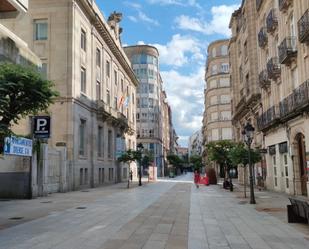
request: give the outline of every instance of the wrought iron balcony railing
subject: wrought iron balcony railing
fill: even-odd
[[[258,41],[259,47],[263,48],[267,45],[268,39],[266,29],[265,27],[262,27],[259,32],[258,35]]]
[[[303,16],[302,16],[298,22],[298,35],[299,41],[303,43],[305,42],[309,42],[309,9],[307,9]]]
[[[278,20],[276,12],[276,9],[271,9],[266,19],[266,24],[267,32],[271,33],[275,31],[277,29],[278,25]]]
[[[304,108],[309,106],[309,80],[307,80],[298,87],[298,88],[294,89],[292,93],[280,102],[280,118],[286,118],[292,116],[298,115],[299,111],[303,110]]]
[[[268,128],[275,123],[279,119],[279,115],[278,106],[272,106],[272,107],[268,109],[268,110],[258,117],[257,121],[258,127],[258,129],[263,131],[264,130]]]
[[[263,2],[263,0],[256,0],[256,10],[258,11],[260,8]]]
[[[281,43],[278,48],[279,58],[279,62],[282,64],[290,64],[292,59],[294,59],[297,55],[297,42],[296,37],[292,36],[288,37],[286,37]]]
[[[268,60],[267,65],[267,69],[268,77],[271,79],[277,79],[281,74],[281,64],[280,66],[278,57],[272,57],[272,58]]]
[[[268,73],[266,69],[262,70],[259,74],[259,84],[261,88],[266,88],[270,86],[271,82],[268,76]]]
[[[294,0],[279,0],[279,10],[282,11],[286,11],[292,2]]]

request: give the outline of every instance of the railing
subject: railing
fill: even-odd
[[[296,37],[292,36],[288,37],[286,37],[281,43],[278,48],[279,56],[279,62],[282,64],[289,64],[294,57],[296,57],[297,53],[297,48],[296,43],[297,45]]]
[[[299,88],[294,89],[292,93],[280,102],[280,118],[286,118],[287,116],[294,115],[292,114],[297,115],[297,111],[298,111],[307,106],[308,106],[309,102],[309,80],[308,80],[298,87]]]
[[[260,8],[263,2],[263,0],[256,0],[256,10],[258,11]]]
[[[266,24],[267,32],[271,33],[275,31],[278,26],[278,21],[276,13],[276,10],[275,9],[271,9],[266,19]]]
[[[268,41],[268,39],[266,29],[265,27],[262,27],[259,32],[258,35],[258,41],[259,47],[264,48],[266,45]]]
[[[286,11],[290,5],[292,1],[293,0],[279,0],[279,10],[282,11]],[[300,0],[296,0],[298,1]]]
[[[309,42],[309,9],[307,9],[303,16],[302,16],[298,22],[298,35],[299,41],[303,43],[304,42]]]
[[[268,60],[267,65],[267,69],[268,77],[271,79],[276,79],[280,76],[281,72],[281,66],[280,66],[278,57],[272,57],[272,58]]]
[[[277,121],[279,117],[278,107],[276,106],[272,106],[272,107],[268,109],[268,110],[258,117],[257,122],[259,131],[260,130],[264,130],[268,128],[276,122],[274,121]]]
[[[269,87],[271,82],[268,76],[268,73],[266,69],[262,70],[259,74],[259,84],[261,88],[265,88]]]

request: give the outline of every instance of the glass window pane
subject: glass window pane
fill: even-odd
[[[48,25],[47,20],[36,20],[34,21],[35,23],[35,40],[47,40],[48,36]]]

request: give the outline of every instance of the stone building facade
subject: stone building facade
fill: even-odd
[[[119,164],[116,159],[120,152],[127,148],[136,148],[136,123],[135,119],[136,105],[136,89],[138,82],[121,45],[120,36],[121,29],[119,25],[121,14],[113,13],[107,21],[94,1],[84,0],[30,0],[28,14],[15,20],[9,19],[3,20],[3,24],[24,39],[33,51],[38,55],[42,62],[42,70],[46,77],[54,82],[60,96],[48,110],[51,117],[51,137],[48,142],[49,147],[65,146],[67,153],[68,172],[71,189],[78,189],[86,187],[93,187],[107,183],[114,183],[127,179],[129,172],[128,165]],[[25,134],[29,134],[30,128],[30,122],[24,122],[23,126],[19,127]],[[136,167],[132,165],[133,170],[136,174]]]
[[[161,100],[162,88],[163,83],[159,71],[159,66],[158,59],[159,55],[158,51],[155,47],[147,45],[138,45],[134,46],[129,46],[124,48],[125,51],[132,64],[132,67],[140,83],[137,94],[137,110],[136,114],[137,130],[137,143],[142,143],[145,149],[152,153],[154,157],[154,165],[157,169],[158,176],[163,175],[163,163],[164,159],[163,144],[163,121],[162,119],[163,109]]]
[[[259,74],[258,81],[261,91],[261,103],[257,120],[257,128],[263,132],[263,148],[268,150],[264,157],[267,167],[266,184],[268,188],[276,191],[285,192],[289,194],[309,196],[309,182],[308,178],[309,170],[309,120],[308,116],[309,96],[309,9],[309,2],[305,0],[280,0],[276,1],[256,1],[257,30],[256,37],[258,41],[257,65]]]
[[[262,135],[257,128],[257,119],[261,102],[261,91],[258,82],[257,37],[257,33],[256,20],[257,16],[256,5],[256,1],[248,0],[243,0],[240,8],[233,13],[231,19],[229,28],[230,26],[232,33],[229,45],[229,50],[231,70],[232,94],[232,115],[235,140],[238,142],[243,142],[242,132],[246,123],[249,122],[255,127],[255,131],[252,148],[258,149],[262,148]],[[258,177],[258,174],[263,175],[264,179],[266,178],[265,164],[264,162],[254,165],[254,175]],[[243,168],[241,167],[238,172],[239,181],[243,183]]]
[[[229,140],[233,140],[233,132],[231,118],[232,120],[231,107],[231,91],[229,63],[228,48],[229,40],[218,40],[211,43],[208,47],[208,56],[206,66],[205,79],[206,83],[205,96],[205,108],[203,125],[204,145],[212,141]],[[218,168],[216,172],[224,172]]]
[[[188,156],[190,160],[190,157],[195,155],[198,156],[202,156],[204,149],[203,141],[203,137],[202,130],[199,130],[195,132],[189,137],[188,146]]]

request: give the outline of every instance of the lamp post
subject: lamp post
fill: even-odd
[[[137,146],[137,150],[139,153],[139,161],[138,159],[139,163],[138,161],[139,165],[139,186],[142,186],[142,179],[141,181],[142,175],[141,165],[142,157],[142,153],[144,148],[142,143],[139,143]]]
[[[254,132],[255,130],[253,126],[248,122],[245,126],[243,131],[242,132],[242,133],[244,140],[248,147],[248,159],[249,167],[250,185],[250,204],[256,204],[255,198],[254,196],[253,177],[253,169],[251,161],[251,145],[253,138]]]
[[[230,168],[229,170],[230,184],[230,191],[232,192],[233,191],[233,187],[232,178],[236,176],[236,169],[234,168]]]

